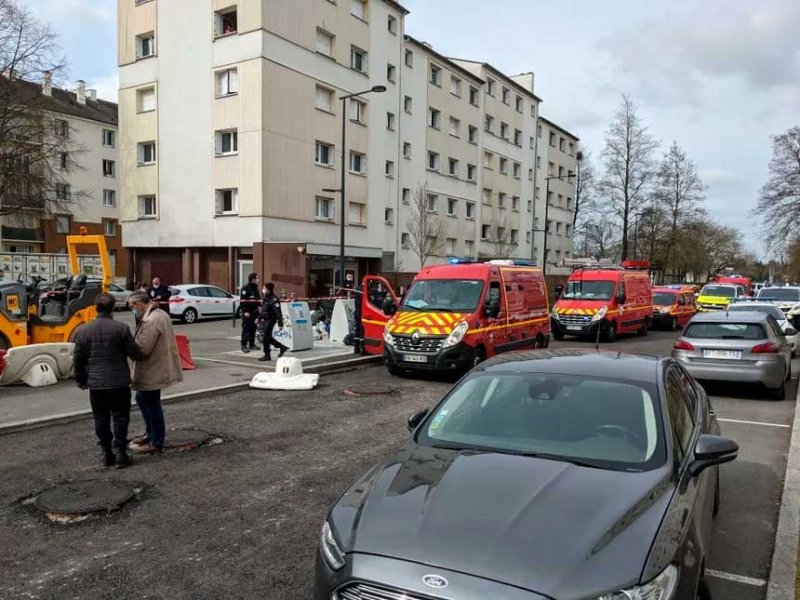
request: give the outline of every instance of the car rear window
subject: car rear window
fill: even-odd
[[[778,321],[786,320],[784,314],[780,309],[775,306],[768,306],[762,305],[758,306],[754,306],[746,304],[729,306],[728,311],[741,312],[753,312],[770,315]]]
[[[765,331],[761,325],[757,323],[713,322],[706,323],[694,323],[690,324],[682,336],[687,338],[708,339],[718,339],[722,340],[727,339],[758,340],[767,338]]]

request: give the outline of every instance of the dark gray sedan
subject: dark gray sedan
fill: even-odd
[[[710,544],[712,517],[719,505],[719,464],[735,459],[739,446],[719,435],[719,427],[707,395],[675,360],[615,353],[567,350],[518,353],[489,360],[460,381],[432,411],[423,411],[408,419],[413,434],[394,456],[367,471],[336,501],[323,525],[316,569],[315,600],[549,600],[694,600],[708,597],[703,575]]]

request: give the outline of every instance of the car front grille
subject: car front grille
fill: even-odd
[[[720,311],[724,309],[726,305],[706,304],[699,304],[699,307],[705,310]]]
[[[559,319],[562,324],[571,325],[587,325],[591,323],[591,316],[571,315],[560,315]]]
[[[405,591],[400,591],[372,584],[362,583],[349,584],[340,590],[335,596],[336,600],[433,600],[431,597]]]
[[[435,353],[441,350],[445,337],[420,337],[415,341],[412,336],[399,335],[393,334],[396,350],[403,352],[412,352]]]

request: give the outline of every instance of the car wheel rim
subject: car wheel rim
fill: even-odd
[[[185,318],[188,323],[191,323],[195,321],[196,317],[195,313],[190,310],[186,312]]]

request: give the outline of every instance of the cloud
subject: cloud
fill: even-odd
[[[116,71],[106,76],[90,80],[87,84],[87,88],[97,90],[98,99],[99,98],[117,103],[119,84],[119,76]]]
[[[114,0],[28,0],[27,4],[45,21],[54,24],[67,21],[80,23],[85,25],[89,23],[102,24],[116,24],[116,8]]]
[[[727,169],[715,167],[708,167],[700,169],[699,175],[704,184],[711,186],[721,186],[734,185],[740,183],[741,179],[735,174]]]

